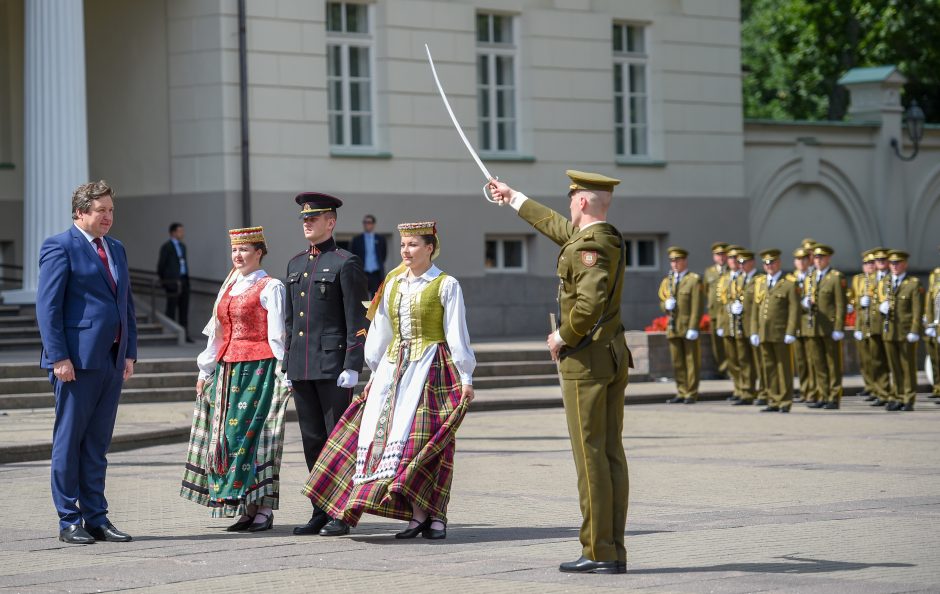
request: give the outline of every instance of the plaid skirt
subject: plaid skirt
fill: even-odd
[[[470,403],[461,398],[462,388],[458,373],[450,357],[449,349],[442,342],[430,368],[398,469],[392,478],[378,479],[356,485],[352,479],[355,472],[359,429],[367,398],[361,393],[354,399],[333,430],[302,491],[318,507],[332,517],[340,519],[355,527],[364,513],[407,521],[413,517],[412,502],[432,516],[445,520],[452,482],[456,432]]]
[[[245,514],[249,505],[267,506],[278,510],[279,494],[279,475],[284,439],[286,409],[291,392],[276,375],[277,359],[266,360],[234,363],[219,362],[213,377],[206,381],[203,391],[196,399],[188,451],[180,493],[181,497],[210,508],[212,517],[232,517]],[[225,426],[239,427],[234,432],[238,439],[232,440],[232,435],[226,436]]]

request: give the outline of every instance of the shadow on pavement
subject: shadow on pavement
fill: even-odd
[[[478,524],[471,525],[451,524],[448,528],[446,540],[438,541],[427,541],[419,537],[414,540],[397,540],[393,538],[393,532],[376,532],[368,534],[357,534],[353,532],[349,538],[354,541],[385,545],[413,543],[418,540],[430,544],[460,544],[490,542],[526,541],[556,539],[578,539],[578,527],[498,527],[482,526]],[[639,536],[673,531],[649,530],[626,531],[626,536]],[[397,528],[393,531],[397,532],[401,528]]]
[[[629,569],[629,574],[658,574],[712,572],[782,573],[797,574],[826,573],[844,571],[857,571],[875,567],[886,568],[915,567],[915,564],[905,563],[872,563],[850,562],[794,557],[796,556],[781,556],[788,562],[750,563],[731,563],[707,566],[641,569]]]

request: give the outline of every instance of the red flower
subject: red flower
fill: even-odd
[[[242,481],[234,481],[233,484],[233,488],[238,489],[242,487],[243,483]]]
[[[663,315],[653,319],[651,325],[647,326],[644,330],[647,332],[663,332],[667,330],[668,326],[668,321],[669,319],[667,315]]]
[[[856,315],[854,311],[846,314],[845,319],[845,327],[854,327],[856,322]]]

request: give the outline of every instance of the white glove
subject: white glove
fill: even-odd
[[[693,329],[690,329],[686,331],[685,339],[691,341],[697,340],[699,333],[697,330]]]
[[[863,307],[869,307],[871,304],[871,298],[867,295],[863,295],[860,299],[860,305]]]
[[[887,301],[882,301],[879,306],[879,311],[884,315],[888,315],[890,312],[890,303]]]
[[[914,333],[908,333],[906,338],[909,343],[914,343],[918,342],[920,338],[918,334]]]
[[[676,305],[676,299],[672,297],[670,297],[665,300],[664,305],[666,311],[671,311],[675,309]]]
[[[936,338],[937,334],[936,329],[935,327],[928,327],[924,330],[924,334],[930,337],[935,338]]]
[[[837,341],[841,341],[844,337],[844,332],[840,331],[836,331],[834,330],[831,335],[832,340]]]
[[[735,315],[739,315],[743,313],[743,306],[742,302],[738,301],[734,301],[731,305],[730,309],[731,313]]]
[[[724,329],[722,328],[718,328],[716,331],[716,333],[718,337],[724,337]]]
[[[853,313],[854,311],[854,307],[852,304],[848,304],[847,303],[846,308],[847,313]]]
[[[802,299],[801,304],[804,309],[809,310],[811,309],[811,304],[809,296],[806,296]]]
[[[853,335],[856,341],[862,341],[864,337],[863,332],[859,330],[855,330],[857,331],[854,331]]]
[[[750,341],[751,345],[755,347],[759,346],[760,342],[759,335],[753,333],[750,337]]]
[[[358,384],[359,373],[353,370],[345,369],[340,375],[337,380],[337,386],[343,388],[353,388]]]
[[[786,334],[784,337],[784,342],[786,345],[790,345],[796,341],[796,337],[792,335]]]

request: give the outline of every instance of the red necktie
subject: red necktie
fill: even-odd
[[[93,242],[96,246],[98,255],[102,262],[106,271],[112,292],[116,293],[117,288],[115,280],[110,269],[108,257],[106,251],[104,250],[101,238],[94,238]]]

